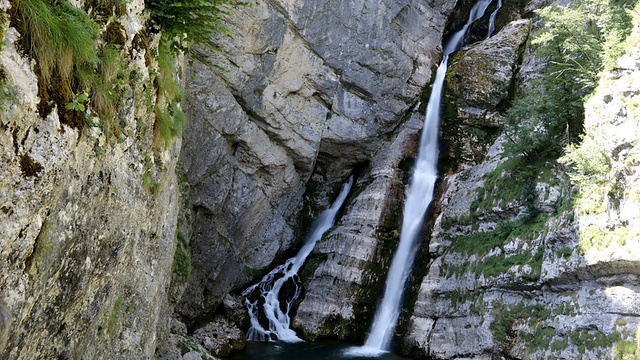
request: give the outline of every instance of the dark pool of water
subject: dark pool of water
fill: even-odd
[[[360,360],[367,359],[390,360],[410,360],[406,358],[389,353],[385,353],[379,356],[372,357],[360,356],[351,356],[345,355],[346,351],[354,345],[337,342],[328,342],[314,343],[310,342],[294,343],[293,344],[276,342],[269,343],[265,342],[247,342],[247,346],[245,350],[232,357],[233,360]]]

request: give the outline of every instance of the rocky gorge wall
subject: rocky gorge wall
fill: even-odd
[[[638,353],[639,310],[638,265],[637,186],[637,113],[635,105],[638,56],[636,41],[630,39],[626,55],[619,59],[615,69],[601,76],[600,84],[585,106],[586,128],[582,151],[606,158],[609,165],[604,175],[612,184],[623,183],[619,192],[602,185],[581,192],[570,182],[566,167],[556,162],[547,162],[524,183],[518,185],[518,169],[508,166],[515,158],[504,148],[509,139],[503,135],[490,142],[488,153],[481,152],[483,139],[501,119],[491,115],[491,102],[477,102],[479,97],[500,93],[495,90],[501,76],[491,78],[491,82],[478,83],[477,79],[493,74],[496,69],[468,68],[465,64],[485,63],[483,57],[499,51],[500,32],[493,38],[463,49],[453,60],[449,76],[455,123],[459,127],[480,127],[474,131],[456,133],[469,138],[454,151],[467,155],[458,158],[460,171],[444,177],[445,191],[442,201],[442,211],[436,220],[429,245],[430,262],[427,274],[422,280],[405,335],[401,337],[403,351],[414,356],[438,359],[491,359],[495,358],[524,359],[570,358],[575,359],[634,358]],[[532,50],[526,50],[523,57],[516,83],[524,87],[533,82],[541,62]],[[532,205],[517,194],[530,185]],[[533,220],[525,220],[531,206],[541,213]],[[637,25],[630,38],[637,36]],[[492,66],[499,66],[500,61],[493,61]],[[465,84],[474,84],[471,91]],[[504,28],[503,32],[521,21]]]
[[[445,0],[341,1],[254,0],[225,17],[230,31],[213,39],[222,52],[194,49],[186,76],[187,90],[183,104],[188,119],[183,136],[162,147],[154,137],[154,86],[156,35],[144,27],[148,18],[142,1],[127,2],[122,13],[112,13],[103,25],[116,24],[131,75],[125,100],[118,113],[124,127],[116,139],[99,126],[71,127],[54,111],[40,115],[37,66],[20,52],[19,35],[6,16],[0,16],[4,40],[0,52],[0,211],[0,357],[12,359],[65,358],[194,358],[228,354],[241,347],[246,314],[238,294],[298,247],[313,216],[330,203],[342,182],[354,171],[357,180],[336,225],[318,244],[300,273],[305,289],[293,319],[293,327],[307,339],[338,338],[360,342],[367,333],[398,238],[404,194],[416,148],[433,69],[439,63],[443,36],[460,22],[471,3]],[[632,354],[638,346],[638,149],[637,98],[638,50],[633,48],[604,79],[588,105],[587,134],[611,163],[607,178],[614,186],[602,193],[597,211],[585,210],[570,200],[576,191],[562,165],[550,162],[524,185],[514,181],[511,155],[506,153],[502,116],[517,89],[533,82],[540,63],[529,43],[537,21],[531,12],[539,3],[505,2],[494,37],[485,40],[487,16],[473,28],[473,43],[451,57],[442,128],[440,199],[431,211],[398,330],[398,351],[408,355],[441,359],[536,358],[605,358]],[[530,205],[541,213],[534,221],[525,220]],[[534,196],[526,203],[519,195],[526,188]],[[10,2],[3,1],[1,14],[7,14]]]
[[[130,1],[117,12],[98,13],[96,3],[86,4],[103,27],[99,34],[104,35],[107,27],[116,30],[108,34],[120,40],[119,53],[126,61],[126,69],[137,76],[126,79],[127,93],[115,117],[122,126],[118,135],[108,134],[104,127],[93,125],[71,126],[60,117],[66,111],[58,106],[44,113],[38,111],[42,101],[36,62],[24,55],[19,33],[9,23],[10,3],[3,0],[0,4],[0,32],[3,36],[0,54],[0,329],[0,359],[147,359],[155,357],[156,347],[167,337],[170,314],[180,292],[179,287],[171,286],[175,266],[173,260],[179,228],[177,221],[183,204],[176,167],[181,142],[178,138],[167,147],[153,140],[155,89],[152,84],[155,63],[150,54],[157,46],[157,38],[143,28],[149,16],[142,1]]]

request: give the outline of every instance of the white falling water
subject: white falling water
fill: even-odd
[[[495,30],[495,20],[497,16],[498,11],[501,9],[502,5],[502,0],[498,0],[498,3],[496,8],[492,13],[490,16],[488,33],[487,35],[487,39],[490,38]]]
[[[284,264],[277,267],[270,272],[258,283],[246,289],[242,294],[245,298],[245,304],[249,312],[251,326],[247,333],[247,339],[257,341],[271,341],[276,339],[287,342],[298,342],[302,341],[290,327],[290,321],[289,312],[292,305],[299,296],[301,289],[300,282],[297,273],[315,246],[316,242],[320,239],[325,232],[333,226],[338,212],[345,200],[351,188],[353,181],[352,175],[347,182],[343,184],[339,195],[330,208],[321,212],[312,225],[311,232],[304,244],[295,257],[288,259]],[[264,301],[262,305],[264,315],[269,323],[267,330],[258,322],[259,310],[258,300],[250,301],[250,296],[258,288],[261,297]],[[290,279],[295,286],[294,295],[285,302],[283,311],[279,298],[279,294],[282,287]]]
[[[405,200],[404,213],[399,245],[393,258],[387,278],[383,299],[377,309],[372,327],[364,346],[348,350],[346,354],[353,356],[374,356],[389,351],[394,330],[399,316],[403,290],[410,274],[415,255],[417,238],[421,228],[426,210],[432,199],[437,173],[439,123],[442,91],[447,68],[448,56],[462,46],[469,28],[473,22],[482,17],[491,0],[480,0],[472,8],[467,22],[461,30],[455,33],[445,46],[443,59],[437,70],[426,112],[425,124],[422,132],[418,156]]]

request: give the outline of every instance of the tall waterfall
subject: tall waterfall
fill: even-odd
[[[264,341],[270,341],[276,339],[287,342],[297,342],[302,341],[290,327],[290,320],[289,313],[292,305],[299,296],[301,291],[300,281],[297,273],[315,246],[316,242],[320,239],[325,232],[333,226],[338,212],[345,200],[351,188],[353,181],[353,174],[342,186],[340,193],[330,208],[321,212],[312,225],[310,234],[304,244],[295,257],[289,259],[283,264],[275,268],[270,272],[258,283],[246,289],[242,294],[245,298],[245,305],[249,312],[251,326],[247,333],[247,340]],[[282,309],[279,299],[279,294],[282,287],[290,279],[296,288],[293,296],[287,300]],[[267,330],[258,321],[259,311],[259,300],[251,301],[250,296],[256,289],[260,291],[260,296],[264,301],[262,307],[269,324]]]
[[[459,49],[464,43],[468,30],[472,23],[483,16],[486,9],[493,0],[480,0],[472,8],[467,22],[462,29],[455,33],[447,43],[444,49],[444,57],[437,70],[426,112],[425,124],[422,132],[418,156],[405,200],[404,213],[399,244],[391,264],[382,301],[378,307],[371,330],[363,347],[351,349],[346,354],[353,355],[374,355],[389,351],[394,330],[399,316],[403,290],[410,274],[416,250],[417,239],[420,232],[426,210],[432,200],[437,174],[439,122],[442,92],[449,55]]]

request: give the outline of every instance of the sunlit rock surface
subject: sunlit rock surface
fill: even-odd
[[[150,80],[149,69],[145,63],[143,49],[132,49],[131,41],[145,18],[143,1],[127,1],[127,15],[115,20],[131,30],[126,36],[126,50],[133,53],[128,64],[140,74],[140,82],[132,82],[132,89],[118,113],[123,120],[122,136],[117,139],[105,135],[99,127],[85,126],[81,131],[61,124],[55,110],[42,119],[37,111],[37,82],[32,62],[22,56],[17,48],[18,33],[0,17],[5,36],[0,53],[1,86],[0,95],[0,264],[0,359],[81,359],[152,358],[160,341],[166,336],[171,309],[169,297],[173,258],[176,247],[177,218],[181,203],[178,179],[175,172],[180,143],[178,138],[169,148],[153,147],[154,114],[148,112],[142,85]],[[145,173],[156,185],[153,189],[142,187]],[[2,16],[9,2],[0,2]]]

